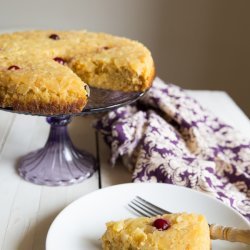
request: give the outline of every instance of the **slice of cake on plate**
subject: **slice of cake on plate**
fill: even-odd
[[[107,223],[107,229],[102,238],[102,246],[104,250],[209,250],[211,247],[209,227],[207,222],[204,216],[193,214],[181,213],[179,214],[167,214],[160,216],[148,218],[144,217],[123,220],[116,222],[111,222]]]

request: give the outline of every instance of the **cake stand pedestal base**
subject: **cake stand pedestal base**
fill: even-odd
[[[68,185],[78,183],[90,177],[96,171],[96,160],[92,155],[82,150],[77,149],[73,144],[68,134],[67,127],[71,120],[71,116],[65,115],[66,116],[50,117],[46,118],[48,123],[51,125],[49,136],[47,141],[44,147],[36,151],[32,152],[21,158],[18,167],[19,174],[26,180],[32,183],[53,186],[57,186]]]
[[[90,87],[91,94],[87,104],[81,112],[64,115],[57,114],[46,117],[47,121],[51,126],[48,139],[44,147],[36,151],[32,152],[21,158],[19,162],[18,169],[19,174],[27,181],[37,184],[53,186],[57,186],[68,185],[78,183],[90,177],[97,169],[97,162],[92,155],[84,151],[77,149],[72,143],[67,131],[67,126],[70,122],[72,116],[80,116],[108,111],[134,102],[144,95],[147,92],[125,92],[94,88]],[[11,108],[0,108],[0,110],[17,113],[31,115],[46,116],[43,114],[37,114],[33,113],[16,111]]]

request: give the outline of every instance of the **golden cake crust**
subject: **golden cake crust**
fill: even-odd
[[[160,216],[148,218],[143,217],[132,219],[128,219],[116,222],[111,222],[107,223],[107,229],[102,238],[102,244],[103,250],[172,250],[210,250],[211,244],[208,224],[204,216],[193,214],[180,213],[178,214],[167,214]],[[165,219],[169,222],[170,226],[167,230],[159,230],[153,226],[154,221],[159,218]]]
[[[37,31],[17,32],[10,34],[4,34],[0,35],[0,107],[10,107],[17,111],[54,115],[52,114],[74,113],[81,112],[87,102],[88,94],[85,88],[86,84],[99,88],[105,88],[113,90],[132,91],[143,91],[151,86],[155,73],[154,63],[150,53],[141,43],[124,38],[114,36],[103,33],[94,33],[82,31]]]

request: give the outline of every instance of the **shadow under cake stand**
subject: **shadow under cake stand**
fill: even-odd
[[[70,122],[73,116],[80,116],[102,112],[117,108],[131,103],[137,100],[145,93],[141,92],[125,92],[105,90],[101,89],[91,88],[91,94],[86,107],[80,113],[72,114],[66,114],[50,116],[46,116],[46,120],[50,125],[50,132],[46,143],[44,147],[38,150],[32,152],[22,157],[18,164],[18,174],[28,181],[37,184],[53,186],[60,186],[78,183],[92,176],[97,167],[97,162],[93,155],[83,150],[77,149],[73,144],[68,133],[67,126]],[[1,108],[0,110],[18,113],[22,114],[44,116],[40,114],[18,112],[8,108]]]

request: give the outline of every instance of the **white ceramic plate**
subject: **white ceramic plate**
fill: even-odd
[[[233,210],[220,202],[200,192],[194,191],[190,189],[172,185],[162,184],[144,183],[146,184],[126,184],[108,187],[94,192],[82,197],[65,208],[57,217],[52,224],[47,235],[46,246],[46,250],[92,250],[101,249],[101,237],[105,230],[105,224],[107,221],[124,219],[130,217],[135,217],[134,213],[128,209],[128,202],[138,195],[168,210],[176,212],[192,212],[204,214],[210,223],[216,223],[229,226],[235,226],[241,228],[249,229],[249,224],[243,217]],[[218,250],[236,250],[250,249],[246,245],[235,243],[230,243],[223,241],[213,241],[213,249]]]

